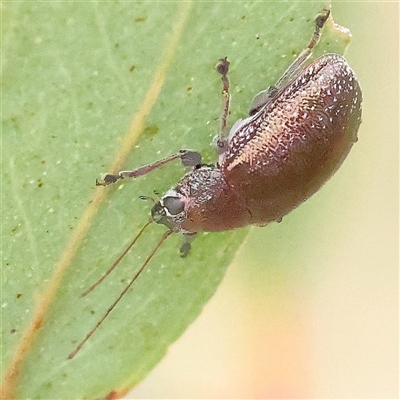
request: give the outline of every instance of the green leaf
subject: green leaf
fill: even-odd
[[[172,235],[156,254],[136,283],[73,360],[66,357],[101,317],[142,264],[165,230],[162,226],[150,226],[115,271],[94,291],[84,298],[79,296],[106,271],[148,219],[150,205],[140,200],[139,196],[165,192],[183,175],[182,167],[177,163],[117,187],[95,188],[95,179],[101,172],[138,167],[186,148],[200,150],[206,162],[215,162],[214,150],[208,145],[219,129],[221,79],[213,68],[220,57],[228,56],[232,63],[230,74],[232,97],[231,123],[245,116],[253,96],[274,83],[308,42],[313,30],[314,17],[324,6],[323,2],[290,3],[236,2],[60,2],[37,2],[3,3],[3,160],[3,246],[2,341],[4,393],[15,398],[82,398],[119,397],[145,377],[199,313],[222,279],[226,269],[249,230],[199,234],[193,244],[192,253],[184,260],[177,255],[181,237]],[[342,52],[349,38],[337,35],[331,23],[319,51]]]

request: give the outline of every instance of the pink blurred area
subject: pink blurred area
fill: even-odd
[[[167,355],[148,377],[129,394],[126,398],[399,398],[398,279],[398,198],[399,70],[399,4],[395,2],[333,2],[334,20],[352,30],[353,42],[346,56],[359,78],[364,94],[363,121],[359,134],[359,141],[338,173],[320,192],[279,224],[253,230],[217,292],[198,319],[170,349]]]

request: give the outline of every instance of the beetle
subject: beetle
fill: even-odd
[[[227,125],[230,103],[228,71],[230,66],[227,58],[220,59],[217,68],[222,80],[222,112],[220,132],[215,141],[219,161],[212,165],[202,164],[200,153],[190,150],[182,150],[171,156],[135,170],[103,175],[101,180],[96,181],[96,185],[105,186],[127,178],[137,178],[179,158],[183,165],[192,169],[152,207],[150,220],[100,280],[87,290],[84,295],[93,290],[118,264],[149,225],[154,222],[164,225],[168,228],[136,274],[105,314],[69,357],[73,357],[97,329],[141,273],[162,243],[173,233],[180,233],[186,239],[180,249],[183,257],[189,253],[191,240],[197,233],[229,230],[251,225],[263,226],[274,221],[281,221],[283,217],[310,197],[331,177],[340,166],[357,140],[357,133],[361,122],[362,104],[362,93],[357,78],[345,59],[338,54],[326,54],[307,64],[313,49],[319,40],[321,30],[330,15],[329,10],[324,10],[316,17],[314,33],[308,45],[289,67],[275,85],[260,93],[253,99],[248,118],[237,121],[229,131]]]

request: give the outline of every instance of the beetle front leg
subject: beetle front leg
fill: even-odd
[[[161,167],[166,164],[179,158],[185,167],[198,167],[201,163],[201,157],[200,153],[194,151],[188,150],[180,150],[178,153],[143,167],[130,171],[121,171],[117,174],[104,174],[100,180],[96,180],[96,186],[106,186],[115,183],[120,180],[127,178],[136,178],[140,176],[144,175],[156,169]]]
[[[190,234],[185,234],[184,237],[184,241],[180,247],[179,252],[180,250],[180,255],[183,259],[184,258],[190,253],[191,247],[191,243],[195,237],[196,237],[197,233],[194,233]]]

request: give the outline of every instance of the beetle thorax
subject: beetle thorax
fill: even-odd
[[[184,234],[189,234],[201,231],[220,231],[234,229],[240,226],[244,226],[248,224],[249,218],[248,212],[243,208],[243,203],[237,193],[232,186],[227,184],[221,171],[218,166],[208,166],[204,165],[186,174],[178,183],[174,189],[167,192],[165,196],[153,207],[152,214],[156,222],[166,225],[171,230]]]

